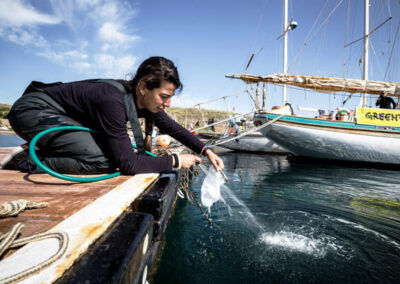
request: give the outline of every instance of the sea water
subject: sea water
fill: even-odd
[[[156,272],[149,283],[331,283],[398,283],[400,276],[400,171],[361,166],[340,165],[324,162],[290,160],[285,156],[232,153],[222,155],[226,167],[225,172],[229,179],[220,191],[224,201],[213,204],[209,217],[215,225],[210,225],[195,205],[185,199],[178,200],[174,215],[167,228],[164,246]],[[190,189],[199,197],[204,173],[199,170],[199,175],[192,183]]]
[[[20,136],[14,135],[0,134],[0,147],[15,147],[20,145],[26,142],[26,141],[19,137]]]
[[[225,172],[229,179],[221,189],[222,200],[213,205],[210,212],[211,226],[194,204],[186,200],[178,200],[174,215],[167,228],[164,247],[156,267],[156,274],[152,275],[150,283],[350,283],[398,283],[400,276],[400,171],[361,166],[339,165],[325,162],[289,161],[286,156],[232,153],[222,155],[226,167]],[[0,147],[17,146],[25,142],[21,138],[11,135],[0,135]],[[190,188],[199,198],[204,174],[199,169],[199,176],[191,183]]]

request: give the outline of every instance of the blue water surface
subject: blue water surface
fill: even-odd
[[[15,147],[20,145],[26,142],[25,140],[16,135],[0,134],[0,147]]]
[[[222,155],[229,180],[220,191],[226,203],[219,201],[211,209],[209,216],[215,225],[210,225],[195,204],[185,199],[178,200],[174,215],[167,228],[165,243],[159,262],[153,271],[151,283],[329,283],[398,283],[400,276],[400,170],[381,169],[367,166],[336,165],[324,162],[288,160],[286,156],[228,153]],[[190,188],[200,201],[200,190],[205,174],[199,171],[199,176],[192,182]]]

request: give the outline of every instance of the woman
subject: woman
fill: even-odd
[[[87,127],[97,132],[68,131],[52,132],[40,139],[37,144],[39,148],[38,155],[46,166],[60,173],[87,174],[107,173],[119,169],[122,174],[129,175],[140,173],[158,173],[171,171],[173,167],[178,168],[188,168],[201,161],[200,157],[189,154],[176,154],[160,157],[151,157],[138,154],[132,147],[131,142],[126,130],[127,121],[131,120],[132,131],[138,133],[137,117],[142,117],[146,119],[147,146],[153,123],[163,132],[167,133],[198,154],[206,156],[217,171],[224,168],[223,161],[192,134],[170,118],[163,110],[170,105],[175,92],[182,89],[177,69],[171,61],[162,57],[150,57],[140,65],[135,76],[131,81],[89,80],[67,83],[44,84],[39,82],[32,82],[20,99],[15,102],[10,111],[9,118],[10,123],[16,133],[28,142],[37,134],[46,129],[58,126],[70,125]],[[3,168],[12,168],[35,173],[35,166],[25,150],[14,156]],[[135,136],[139,146],[142,137]]]

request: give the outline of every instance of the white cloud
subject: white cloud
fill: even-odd
[[[30,27],[42,24],[51,24],[49,25],[57,24],[61,22],[60,18],[54,16],[41,13],[37,11],[32,7],[21,0],[2,0],[0,3],[0,23],[2,26],[13,27],[17,27],[28,26]]]
[[[133,73],[137,58],[128,52],[132,50],[132,45],[136,43],[140,38],[132,28],[132,21],[139,11],[133,7],[132,1],[120,0],[49,0],[53,14],[41,13],[35,4],[40,2],[33,0],[0,0],[0,38],[25,47],[27,52],[44,58],[88,76],[124,78],[128,73]],[[51,35],[46,33],[50,29],[44,29],[42,25],[54,25]]]
[[[70,65],[72,66],[72,67],[76,69],[81,71],[86,72],[92,68],[92,64],[91,64],[87,62],[76,62]]]
[[[77,6],[81,9],[88,7],[92,7],[97,5],[98,3],[99,5],[100,0],[80,0],[76,2]]]
[[[121,28],[118,24],[111,22],[105,22],[101,27],[99,31],[99,35],[102,40],[108,42],[110,42],[114,44],[122,44],[139,39],[139,37],[137,36],[130,36],[122,32],[121,33]]]
[[[49,44],[44,38],[35,31],[29,31],[19,28],[9,28],[9,29],[1,31],[0,32],[0,36],[4,37],[10,41],[23,46],[33,46],[39,48],[46,48],[50,45]]]
[[[77,61],[86,60],[88,57],[88,55],[77,50],[60,51],[58,52],[53,50],[47,49],[46,50],[36,53],[40,56],[47,58],[53,61],[60,62],[69,62],[77,60]]]
[[[97,54],[94,59],[95,66],[94,67],[97,72],[95,72],[104,75],[102,76],[113,78],[124,78],[124,76],[134,71],[134,67],[137,61],[137,58],[131,55],[127,55],[119,57],[114,56],[109,54]]]

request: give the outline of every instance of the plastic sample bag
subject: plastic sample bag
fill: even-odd
[[[221,198],[220,191],[221,185],[223,185],[225,181],[221,173],[222,172],[217,172],[213,166],[211,165],[208,170],[205,178],[202,185],[201,190],[201,200],[202,204],[210,210],[211,206]],[[207,171],[200,165],[205,172]]]

